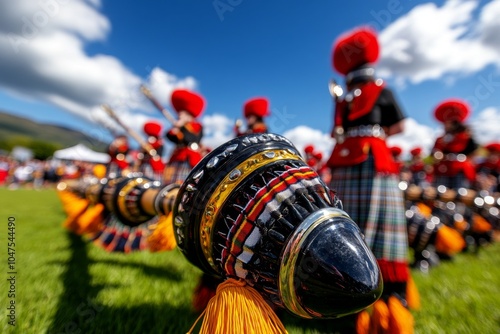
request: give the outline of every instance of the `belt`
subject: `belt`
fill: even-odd
[[[346,137],[368,137],[385,138],[385,133],[382,127],[381,126],[376,124],[377,125],[363,125],[355,127],[348,128],[346,132]]]
[[[182,149],[186,148],[190,149],[194,151],[197,151],[200,147],[198,143],[194,142],[193,142],[186,145],[187,144],[180,144],[175,147],[178,149]]]
[[[451,161],[455,161],[462,162],[466,161],[467,157],[466,155],[461,153],[459,154],[452,153],[448,153],[444,155],[444,160]]]

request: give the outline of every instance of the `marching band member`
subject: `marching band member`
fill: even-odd
[[[269,103],[268,99],[261,97],[257,97],[248,100],[244,103],[243,112],[246,122],[247,127],[246,131],[241,132],[240,127],[240,121],[238,120],[235,126],[234,130],[237,136],[241,136],[246,134],[259,133],[268,133],[268,128],[264,121],[264,117],[270,116]]]
[[[404,162],[401,160],[402,148],[398,146],[391,146],[389,149],[396,165],[397,170],[398,168],[399,173],[403,172],[404,166]]]
[[[178,114],[178,120],[171,129],[167,132],[166,137],[176,145],[165,170],[164,179],[164,183],[182,183],[192,169],[202,158],[200,151],[200,144],[203,134],[203,126],[198,122],[197,117],[201,115],[205,106],[205,99],[200,95],[192,91],[181,89],[173,91],[171,98],[171,103],[173,107]]]
[[[121,176],[123,172],[127,170],[129,167],[128,155],[130,151],[130,149],[127,137],[124,135],[118,135],[110,144],[107,151],[110,156],[110,161],[108,165],[106,178],[113,178]]]
[[[391,323],[392,328],[378,328],[382,325],[365,313],[359,315],[357,325],[366,329],[376,327],[384,332],[404,327],[408,330],[413,330],[413,317],[405,308],[410,302],[407,295],[407,284],[409,280],[407,225],[405,214],[403,194],[398,187],[398,170],[386,142],[386,137],[402,132],[404,115],[392,93],[381,79],[376,79],[373,64],[379,57],[379,44],[375,32],[367,28],[358,28],[338,38],[333,48],[333,67],[341,74],[345,76],[347,93],[336,100],[333,136],[337,141],[327,165],[332,169],[331,186],[343,201],[344,208],[358,224],[365,236],[365,240],[377,259],[381,270],[384,282],[384,291],[381,300],[376,303],[372,315],[383,309],[389,309],[389,314],[397,319]],[[405,316],[397,317],[398,313]]]
[[[471,160],[471,156],[478,146],[464,122],[471,112],[470,108],[466,102],[459,99],[449,99],[441,103],[435,108],[434,113],[435,118],[444,125],[444,134],[436,139],[432,152],[435,161],[434,166],[434,184],[438,186],[442,185],[452,189],[469,188],[475,180],[475,170]]]
[[[319,151],[315,151],[315,147],[310,144],[304,147],[304,157],[307,164],[315,170],[316,170],[325,183],[330,184],[329,173],[329,169],[323,161],[323,154]]]
[[[161,158],[163,151],[163,141],[161,137],[162,125],[155,121],[149,121],[144,124],[143,129],[147,136],[148,136],[147,141],[153,148],[157,154],[156,156],[152,156],[144,150],[141,153],[142,160],[141,158],[139,169],[144,173],[144,175],[158,181],[162,180],[165,165],[163,163]]]
[[[496,192],[500,192],[500,143],[491,143],[483,147],[489,152],[485,160],[476,166],[477,175],[478,179],[484,180],[482,185],[479,189],[486,189],[492,193]],[[489,186],[483,186],[488,183]]]
[[[421,187],[426,187],[430,182],[432,178],[432,167],[425,164],[422,157],[422,148],[416,147],[410,150],[411,159],[408,165],[408,169],[411,174],[411,183]]]

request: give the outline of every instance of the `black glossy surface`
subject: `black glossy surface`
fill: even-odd
[[[235,138],[213,150],[200,161],[193,169],[179,190],[173,211],[174,223],[179,216],[185,224],[175,226],[174,230],[177,242],[179,248],[190,262],[205,272],[213,275],[224,276],[222,269],[215,271],[207,262],[201,251],[199,229],[201,220],[208,201],[219,184],[234,168],[255,154],[276,149],[289,150],[299,156],[301,155],[289,140],[281,136],[274,134],[253,134]],[[219,231],[218,224],[225,224],[219,219],[214,227],[214,231]],[[216,158],[217,162],[213,167],[209,167],[211,161]],[[194,187],[195,191],[188,191],[188,186]],[[243,188],[247,182],[243,182],[239,189]],[[225,210],[221,210],[223,216]],[[179,210],[182,205],[183,210]]]
[[[313,317],[333,318],[360,311],[373,303],[381,296],[383,284],[379,269],[375,258],[364,242],[357,226],[349,220],[342,218],[333,218],[315,228],[307,238],[300,252],[295,270],[294,281],[295,290],[299,303]]]

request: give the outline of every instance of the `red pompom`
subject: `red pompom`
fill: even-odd
[[[304,152],[308,154],[312,154],[314,151],[314,146],[312,145],[307,145],[306,147],[305,145]]]
[[[246,117],[250,117],[248,116],[253,115],[261,118],[270,115],[269,106],[269,102],[266,98],[260,97],[256,97],[258,98],[253,98],[245,102],[244,107],[244,116]]]
[[[397,146],[392,146],[394,147],[390,147],[390,150],[393,156],[397,157],[402,154],[402,150],[401,148]]]
[[[205,104],[204,98],[200,95],[196,93],[186,90],[182,89],[178,89],[173,92],[171,98],[171,103],[174,109],[178,112],[182,111],[186,111],[194,117],[199,116],[202,112],[204,108]]]
[[[451,121],[455,121],[462,122],[466,120],[470,113],[470,107],[464,100],[456,99],[448,99],[439,104],[435,109],[434,114],[435,118],[440,122]]]
[[[484,148],[490,152],[495,153],[500,153],[500,143],[491,143],[487,145]]]
[[[334,69],[344,75],[364,64],[376,62],[379,56],[379,44],[375,31],[367,27],[362,27],[349,32],[339,37],[334,44],[332,62]]]
[[[162,127],[160,123],[154,121],[150,121],[145,123],[143,129],[146,134],[150,136],[152,136],[159,137]]]
[[[410,152],[411,155],[413,156],[417,156],[421,154],[422,150],[420,147],[417,147],[413,149]]]

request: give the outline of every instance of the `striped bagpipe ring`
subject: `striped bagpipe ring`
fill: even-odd
[[[121,252],[128,253],[133,251],[144,250],[148,248],[146,237],[150,234],[149,228],[158,221],[158,217],[145,213],[141,207],[140,202],[141,196],[146,189],[161,188],[160,182],[143,177],[141,173],[137,173],[115,179],[105,180],[101,180],[102,186],[100,193],[97,196],[104,205],[107,212],[106,218],[99,231],[98,231],[91,236],[91,240],[99,246],[110,252]]]
[[[135,177],[123,177],[116,179],[109,180],[107,184],[102,189],[101,195],[102,201],[109,212],[113,212],[122,224],[131,227],[136,227],[152,219],[151,215],[143,211],[140,205],[140,197],[144,192],[145,189],[160,188],[161,184],[159,181],[154,181],[146,177],[139,175]]]
[[[409,210],[406,211],[406,215],[408,224],[408,240],[409,246],[417,252],[423,251],[428,245],[432,245],[435,241],[436,235],[440,221],[437,217],[433,217],[429,219],[422,215],[419,210],[416,206],[412,206]]]
[[[380,297],[382,290],[382,280],[376,260],[364,241],[358,227],[342,209],[341,203],[322,181],[316,172],[305,163],[298,151],[288,139],[275,134],[252,134],[233,139],[214,150],[195,166],[180,189],[174,207],[174,229],[178,246],[188,260],[208,274],[224,279],[229,278],[243,279],[271,302],[303,318],[333,318],[356,312],[372,304]]]

